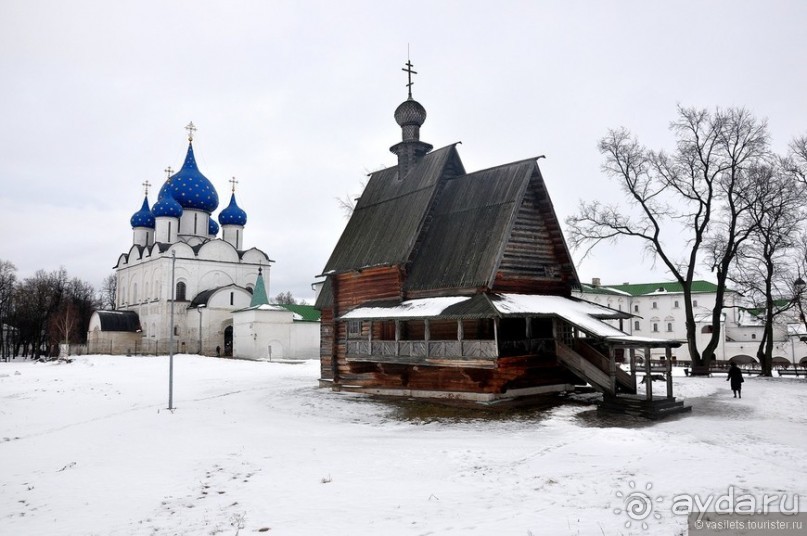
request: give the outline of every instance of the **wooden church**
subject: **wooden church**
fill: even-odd
[[[420,139],[420,128],[426,120],[425,108],[411,97],[411,63],[407,63],[409,96],[395,111],[395,119],[402,129],[402,141],[391,147],[399,165],[372,173],[348,223],[324,269],[325,281],[316,303],[321,312],[321,385],[376,394],[490,402],[569,390],[587,383],[611,397],[636,392],[636,378],[615,365],[618,358],[649,347],[678,346],[676,342],[628,336],[603,320],[627,318],[631,315],[570,297],[579,280],[536,158],[518,161],[471,173],[466,172],[455,144],[435,150]]]

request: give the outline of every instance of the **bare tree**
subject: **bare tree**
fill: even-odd
[[[101,289],[100,289],[98,298],[100,303],[100,307],[105,310],[116,310],[117,286],[117,275],[113,272],[103,280]]]
[[[9,261],[0,260],[0,357],[8,358],[11,354],[11,342],[6,337],[7,333],[11,333],[14,328],[10,326],[13,309],[13,302],[14,290],[16,283],[16,267]]]
[[[78,309],[74,303],[64,300],[57,311],[51,316],[49,330],[51,337],[56,339],[52,341],[55,345],[64,344],[69,354],[69,345],[77,340],[79,321],[79,316]]]
[[[336,199],[338,206],[342,211],[346,219],[350,219],[356,206],[361,194],[345,194],[345,196]],[[367,180],[360,181],[360,190],[363,192],[367,184]]]
[[[751,179],[754,202],[745,216],[748,220],[746,226],[752,228],[752,235],[738,250],[736,262],[729,276],[746,298],[763,311],[764,330],[757,353],[763,375],[770,376],[772,371],[774,329],[781,315],[794,306],[794,282],[797,270],[793,262],[803,213],[802,198],[804,189],[797,180],[796,176],[788,171],[787,160],[780,160],[771,165],[752,168],[748,174]]]
[[[581,202],[578,214],[568,218],[570,243],[575,248],[585,247],[585,255],[598,244],[628,237],[642,241],[648,253],[661,262],[681,286],[684,294],[685,320],[689,353],[695,366],[708,365],[719,339],[722,307],[728,270],[741,243],[747,238],[749,230],[741,227],[741,215],[748,210],[748,199],[739,196],[747,184],[746,170],[768,156],[767,123],[756,119],[744,109],[708,110],[678,107],[678,117],[670,127],[676,138],[676,148],[671,153],[651,150],[643,146],[625,129],[612,130],[598,143],[605,160],[603,170],[618,182],[628,204],[605,205],[599,202]],[[717,273],[717,299],[713,313],[713,336],[702,356],[698,348],[691,290],[696,268],[701,261],[703,248],[707,242],[710,246],[710,264]],[[678,254],[677,241],[682,236],[686,243],[682,254]]]
[[[278,294],[275,298],[275,303],[280,304],[296,305],[299,302],[295,299],[290,291],[285,291],[287,292],[282,292]]]
[[[29,348],[32,356],[40,357],[44,351],[47,356],[53,353],[52,347],[44,348],[48,342],[47,331],[49,320],[61,304],[67,282],[67,273],[63,267],[58,270],[48,273],[43,270],[39,270],[31,277],[24,280],[15,288],[14,301],[15,305],[14,314],[14,322],[19,331],[19,337],[18,346],[22,346],[24,351],[23,356],[27,354]]]

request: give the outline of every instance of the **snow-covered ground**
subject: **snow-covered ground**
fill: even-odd
[[[733,399],[724,378],[676,378],[677,393],[695,407],[691,415],[654,423],[598,415],[586,397],[544,407],[503,411],[448,408],[413,401],[391,402],[316,388],[318,362],[291,364],[226,360],[182,355],[175,358],[174,412],[166,411],[168,358],[89,356],[68,364],[0,363],[0,533],[19,535],[204,535],[208,534],[351,535],[555,535],[686,534],[686,517],[670,513],[673,496],[696,494],[702,497],[726,495],[732,486],[735,494],[796,496],[807,511],[807,385],[803,378],[747,378],[743,399]],[[643,518],[628,516],[625,497],[638,490],[653,502]]]

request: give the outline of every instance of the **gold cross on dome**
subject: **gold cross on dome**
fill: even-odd
[[[227,182],[230,182],[232,186],[232,193],[236,192],[235,191],[236,185],[239,181],[234,177]]]
[[[402,71],[408,72],[408,81],[407,85],[408,89],[408,96],[411,100],[412,96],[412,84],[413,86],[412,78],[412,74],[417,74],[417,72],[412,69],[413,65],[409,59],[408,59],[406,64],[406,68],[402,68]]]
[[[192,120],[185,128],[188,132],[188,140],[192,142],[193,138],[194,133],[197,129],[193,123]]]
[[[167,179],[170,179],[171,175],[172,175],[174,170],[169,166],[163,171],[166,173],[167,177]]]
[[[145,195],[148,196],[149,186],[150,188],[151,184],[147,179],[142,185],[144,187]]]

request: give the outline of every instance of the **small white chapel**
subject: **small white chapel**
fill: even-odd
[[[149,206],[148,181],[144,182],[145,194],[141,208],[131,216],[132,244],[128,251],[120,255],[115,266],[117,285],[115,310],[96,310],[89,324],[88,352],[106,354],[168,354],[171,344],[174,352],[255,359],[316,358],[319,352],[319,314],[312,306],[268,304],[267,291],[272,261],[264,251],[255,247],[244,248],[244,234],[248,214],[238,205],[235,192],[237,181],[232,178],[230,202],[218,215],[218,224],[213,216],[219,205],[218,193],[209,179],[198,169],[193,146],[195,127],[191,122],[187,127],[188,147],[184,162],[178,172],[166,168],[167,179],[160,189],[154,206]]]

